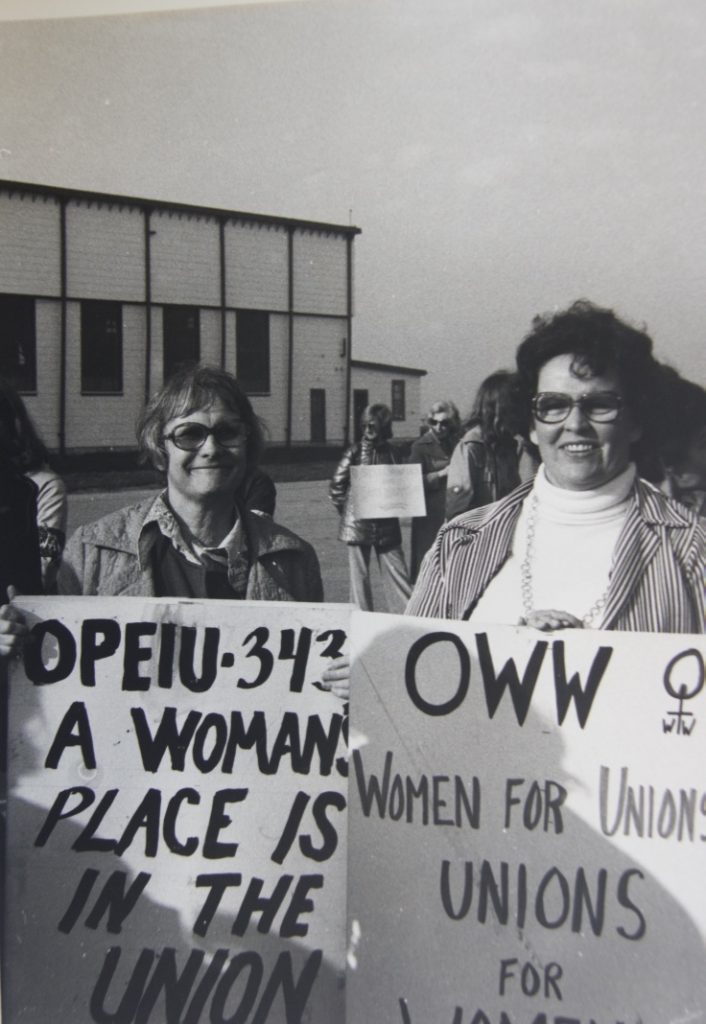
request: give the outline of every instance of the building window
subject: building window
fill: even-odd
[[[398,421],[404,421],[406,418],[405,401],[405,380],[391,380],[391,407],[393,420]]]
[[[270,355],[269,314],[257,311],[237,310],[236,315],[236,376],[245,393],[270,393]]]
[[[81,307],[81,393],[95,394],[122,393],[123,386],[122,375],[122,309],[120,303],[105,301],[82,301]]]
[[[35,301],[32,297],[12,295],[0,295],[0,374],[13,384],[19,392],[36,392],[36,338]]]
[[[195,307],[174,305],[163,307],[163,378],[165,383],[178,370],[186,366],[198,363],[200,356],[200,320],[199,309]]]

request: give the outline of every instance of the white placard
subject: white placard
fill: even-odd
[[[418,463],[409,465],[391,465],[351,466],[352,503],[355,516],[361,519],[418,517],[426,515],[426,508],[421,467]]]
[[[347,991],[347,1024],[652,1024],[706,1019],[706,774],[705,637],[572,630],[549,635],[514,627],[471,628],[468,624],[355,613],[352,622],[351,753],[348,900],[350,946]]]
[[[148,1024],[244,1020],[281,1024],[294,1020],[326,1024],[343,1018],[346,834],[345,705],[313,685],[331,660],[347,651],[347,606],[114,598],[22,598],[37,643],[13,669],[10,685],[8,846],[3,991],[6,1020],[29,1024],[139,1021]]]

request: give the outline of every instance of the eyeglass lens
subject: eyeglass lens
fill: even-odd
[[[434,417],[430,417],[430,424],[437,426],[443,426],[448,427],[450,424],[450,420],[447,418],[439,419]]]
[[[542,422],[549,423],[558,423],[567,419],[574,407],[578,406],[588,419],[597,422],[610,422],[615,420],[622,406],[622,399],[619,395],[609,392],[584,395],[576,399],[567,394],[561,393],[545,392],[536,396],[533,403],[533,411],[536,418]]]
[[[214,439],[221,447],[234,448],[245,442],[248,435],[247,426],[242,423],[226,423],[218,424],[213,428],[209,428],[202,424],[192,423],[187,423],[177,427],[169,436],[176,446],[185,450],[196,450],[202,446],[209,435],[213,435]]]

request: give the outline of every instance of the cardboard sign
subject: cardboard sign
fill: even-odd
[[[703,637],[570,631],[548,635],[504,626],[476,632],[466,624],[355,614],[352,621],[353,671],[349,843],[349,928],[347,1024],[648,1024],[706,1019],[706,774],[706,642]]]
[[[416,517],[426,515],[426,508],[421,467],[418,463],[410,465],[393,465],[351,466],[352,501],[355,517],[363,519],[405,517]]]
[[[191,1024],[226,1021],[328,1024],[343,1017],[346,830],[346,722],[343,703],[313,685],[328,664],[347,650],[347,606],[135,599],[25,598],[21,602],[34,625],[35,644],[15,666],[10,680],[8,845],[3,987],[5,1020],[29,1024],[101,1022]]]

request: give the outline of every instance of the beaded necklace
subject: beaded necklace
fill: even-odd
[[[527,520],[525,554],[520,567],[522,604],[525,620],[534,611],[532,567],[538,503],[536,495],[532,494],[530,499]],[[590,627],[596,618],[603,610],[607,603],[609,586],[581,618],[584,627]]]

